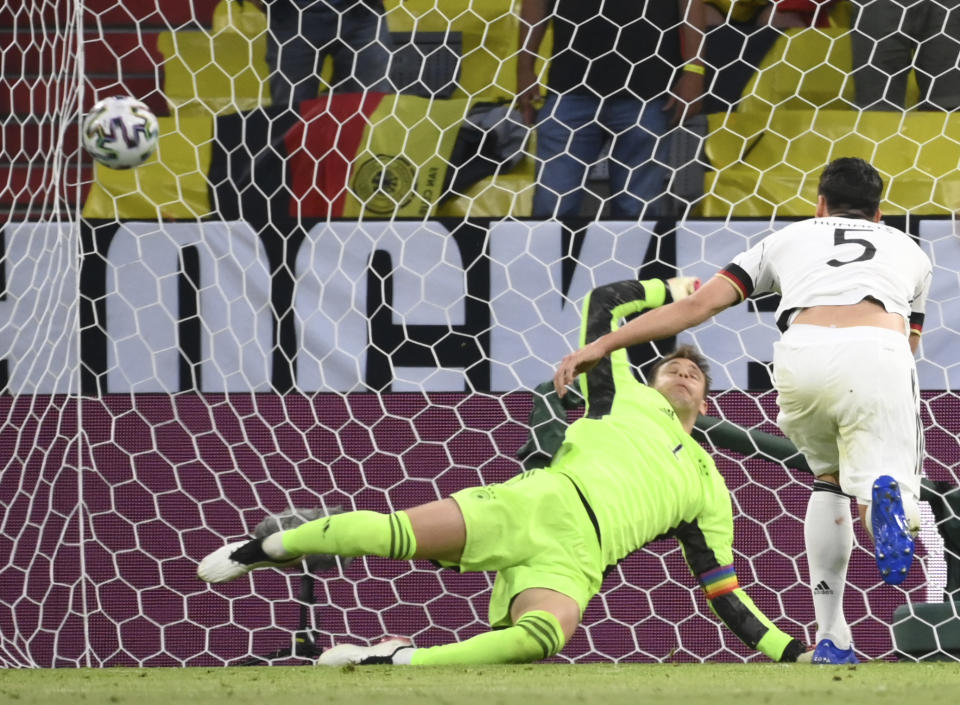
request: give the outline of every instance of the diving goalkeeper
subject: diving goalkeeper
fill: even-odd
[[[732,564],[733,519],[729,493],[711,458],[689,435],[695,419],[704,408],[710,380],[703,356],[687,345],[658,361],[651,372],[649,387],[636,380],[625,350],[616,351],[587,374],[583,388],[587,404],[586,415],[568,428],[562,445],[549,467],[524,473],[504,483],[464,489],[447,498],[391,514],[357,511],[323,518],[262,538],[225,545],[201,560],[197,576],[214,584],[239,578],[255,568],[281,565],[308,554],[372,555],[402,560],[426,559],[465,571],[497,571],[488,611],[493,630],[456,643],[417,649],[409,639],[394,637],[366,647],[343,643],[321,653],[319,665],[369,664],[460,665],[538,661],[558,653],[574,633],[591,598],[599,592],[605,571],[653,540],[669,535],[679,540],[686,560],[705,592],[711,608],[742,641],[776,661],[795,661],[806,647],[771,624],[739,586]],[[614,282],[591,291],[584,305],[581,344],[617,328],[621,318],[671,301],[671,284],[679,298],[692,292],[682,279]]]

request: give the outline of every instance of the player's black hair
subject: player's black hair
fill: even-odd
[[[821,174],[818,187],[818,194],[824,197],[828,213],[832,215],[844,215],[872,219],[879,208],[883,187],[883,181],[875,168],[863,159],[851,157],[843,157],[832,161]]]
[[[654,382],[660,369],[669,362],[675,359],[684,359],[689,360],[695,364],[700,370],[704,378],[704,386],[705,396],[711,388],[712,380],[709,370],[709,365],[705,356],[695,347],[691,345],[680,345],[671,352],[660,359],[650,368],[649,376],[650,384]]]

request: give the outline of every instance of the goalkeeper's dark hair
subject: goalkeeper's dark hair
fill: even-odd
[[[650,368],[649,377],[650,385],[654,382],[660,369],[669,362],[675,359],[684,359],[689,360],[695,364],[700,370],[704,378],[704,396],[708,393],[712,386],[712,379],[709,371],[710,369],[707,359],[697,348],[691,345],[680,345],[671,352],[660,359]]]
[[[883,181],[876,169],[862,158],[844,157],[832,161],[821,174],[818,187],[818,195],[824,196],[829,215],[842,215],[872,219],[879,208],[883,190]]]

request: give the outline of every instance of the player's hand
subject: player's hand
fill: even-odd
[[[606,355],[597,342],[593,342],[564,357],[558,366],[554,376],[554,388],[560,398],[564,397],[567,391],[567,386],[573,382],[578,375],[590,371]]]
[[[701,282],[699,278],[695,277],[681,277],[674,277],[664,280],[667,287],[671,294],[673,301],[679,301],[691,295],[700,288]]]

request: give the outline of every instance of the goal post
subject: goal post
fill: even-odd
[[[925,473],[945,499],[926,514],[914,569],[900,589],[880,584],[864,529],[857,520],[846,607],[859,655],[888,661],[898,657],[897,623],[934,627],[928,607],[958,588],[948,488],[960,483],[957,334],[960,243],[955,234],[957,124],[954,113],[867,114],[845,99],[833,69],[844,61],[850,26],[777,28],[759,71],[728,110],[712,112],[673,149],[669,184],[677,207],[661,217],[627,221],[607,217],[603,159],[587,175],[594,197],[576,218],[532,219],[535,135],[513,114],[521,4],[512,0],[386,0],[383,20],[398,61],[394,92],[321,93],[292,112],[271,104],[266,72],[267,16],[251,0],[0,2],[0,130],[0,667],[212,666],[295,657],[304,635],[321,647],[401,633],[427,647],[483,632],[493,576],[438,570],[427,562],[359,559],[314,573],[306,592],[302,570],[262,571],[228,585],[210,586],[195,578],[197,561],[224,542],[250,536],[264,519],[300,509],[393,511],[518,474],[541,384],[578,338],[581,302],[592,287],[620,279],[689,275],[706,279],[754,241],[813,209],[813,177],[830,157],[854,154],[876,161],[887,182],[888,221],[909,233],[931,257],[935,270],[918,366],[926,441]],[[730,309],[711,323],[634,355],[641,366],[676,342],[693,342],[709,357],[714,380],[709,413],[723,429],[748,435],[704,438],[731,490],[735,515],[735,565],[741,584],[777,626],[808,642],[816,633],[802,537],[810,481],[781,443],[770,377],[775,304],[765,298]],[[558,662],[750,661],[758,659],[713,617],[675,542],[658,541],[616,566]],[[125,172],[96,165],[80,148],[79,121],[94,100],[116,92],[142,99],[160,119],[160,145],[149,163]],[[318,64],[322,82],[334,81],[335,67]],[[941,655],[938,647],[908,653],[909,659]]]

